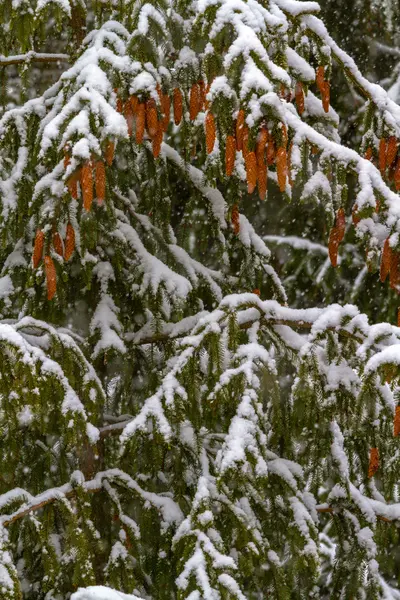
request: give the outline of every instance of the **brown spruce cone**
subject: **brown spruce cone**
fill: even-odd
[[[295,99],[297,107],[298,112],[300,116],[302,115],[305,109],[305,100],[303,88],[303,83],[300,81],[298,81],[295,86]]]
[[[228,135],[226,139],[225,160],[225,171],[227,176],[231,176],[233,172],[235,162],[236,154],[236,141],[233,135]]]
[[[276,156],[275,144],[272,135],[269,134],[267,148],[266,157],[267,161],[267,165],[271,165],[274,164]]]
[[[384,243],[381,257],[380,268],[380,282],[384,283],[390,271],[391,261],[391,257],[392,251],[389,242],[389,238],[387,238]]]
[[[400,189],[400,157],[398,157],[396,163],[394,174],[394,182],[396,191],[399,191]]]
[[[373,155],[373,152],[372,147],[368,146],[365,152],[364,158],[367,160],[371,160]]]
[[[390,260],[389,283],[391,288],[395,290],[399,293],[400,281],[400,272],[399,255],[397,251],[391,250]]]
[[[156,159],[159,155],[161,150],[161,148],[163,137],[163,131],[162,122],[160,122],[158,126],[157,134],[153,137],[152,144],[152,149],[153,155]]]
[[[321,92],[323,108],[325,113],[329,113],[330,103],[330,85],[329,81],[325,81],[322,88],[322,92]]]
[[[333,267],[337,267],[338,257],[338,249],[340,244],[344,237],[345,231],[345,213],[343,208],[340,208],[337,213],[335,223],[330,232],[328,246],[328,250],[330,261]]]
[[[394,437],[398,437],[400,433],[400,406],[396,406],[395,411],[394,421],[393,426],[393,433]]]
[[[68,261],[71,257],[74,252],[75,248],[75,232],[71,223],[69,222],[68,222],[66,230],[65,244],[64,245],[65,250],[64,257],[65,261]]]
[[[179,125],[182,119],[183,113],[183,98],[182,93],[179,88],[175,88],[173,92],[173,103],[174,119],[175,125]]]
[[[397,138],[394,136],[390,136],[387,141],[386,158],[386,168],[390,168],[395,159],[397,154],[398,144]]]
[[[54,263],[52,259],[49,255],[46,255],[44,259],[47,290],[47,299],[51,301],[56,293],[57,287],[56,275],[56,271]]]
[[[281,192],[284,192],[286,188],[287,170],[287,153],[285,147],[281,147],[277,149],[276,158],[276,166],[278,185]]]
[[[384,176],[386,171],[386,159],[387,147],[387,143],[385,138],[381,138],[379,145],[379,169],[381,173],[382,176]]]
[[[260,200],[265,200],[267,191],[268,168],[265,162],[263,165],[257,164],[257,179],[258,191]]]
[[[67,169],[71,161],[71,157],[69,151],[68,144],[64,149],[64,161],[63,166],[64,164],[64,169]]]
[[[83,205],[86,211],[90,212],[93,200],[93,168],[92,161],[90,160],[84,163],[82,167],[81,176],[81,185],[83,201]]]
[[[106,162],[108,166],[111,166],[113,161],[115,149],[115,143],[109,140],[107,140],[104,153],[104,157]]]
[[[53,234],[53,246],[55,251],[59,256],[63,256],[64,252],[63,248],[63,244],[61,236],[58,231]]]
[[[233,227],[234,234],[237,235],[240,233],[240,216],[237,203],[232,208],[231,218],[231,222]]]
[[[129,137],[131,137],[133,131],[134,115],[131,99],[130,98],[124,103],[124,107],[123,112],[127,123],[128,133]]]
[[[32,258],[33,266],[36,269],[39,265],[41,261],[43,252],[44,242],[45,238],[43,230],[38,229],[36,232],[34,245]]]
[[[249,151],[245,159],[246,174],[247,176],[248,193],[251,194],[253,193],[257,184],[257,162],[255,152]]]
[[[191,121],[195,120],[200,110],[201,99],[200,98],[200,87],[198,83],[194,83],[191,88],[190,94],[189,109],[189,115]]]
[[[261,166],[265,164],[265,151],[268,140],[269,134],[268,136],[268,131],[265,127],[261,127],[256,145],[256,152],[257,164]]]
[[[129,102],[130,100],[133,115],[136,116],[139,100],[137,96],[133,95],[131,95],[129,99]]]
[[[142,144],[144,135],[146,119],[146,106],[144,102],[139,102],[137,109],[136,116],[136,132],[135,139],[137,144]]]
[[[379,453],[377,448],[375,447],[370,449],[369,463],[368,474],[368,478],[372,478],[377,472],[379,468]]]
[[[206,145],[206,149],[208,155],[213,151],[215,143],[216,137],[216,128],[214,115],[209,111],[208,111],[206,116],[205,123]]]
[[[95,162],[95,188],[97,201],[99,205],[102,205],[105,199],[106,187],[106,176],[105,165],[103,161],[99,160]]]
[[[158,130],[158,118],[156,104],[155,100],[151,97],[146,104],[146,125],[149,136],[152,140],[157,134]]]
[[[245,113],[243,109],[239,110],[239,111],[236,123],[236,146],[238,151],[241,151],[243,148],[243,136],[245,124]]]

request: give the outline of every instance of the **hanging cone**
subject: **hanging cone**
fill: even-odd
[[[183,97],[181,92],[179,88],[175,88],[173,92],[173,103],[174,119],[175,125],[179,125],[182,119],[183,113]]]
[[[55,251],[59,256],[63,256],[64,253],[63,248],[63,244],[61,236],[57,231],[53,235],[53,246]]]
[[[380,282],[384,283],[390,271],[391,261],[391,255],[392,251],[389,242],[389,238],[387,238],[384,243],[381,257],[380,268]]]
[[[253,193],[257,184],[257,162],[255,153],[252,151],[247,153],[245,160],[246,173],[247,177],[248,193],[251,194]]]
[[[256,146],[256,152],[257,164],[261,166],[265,164],[265,151],[268,140],[268,130],[263,126],[260,130]]]
[[[321,65],[320,67],[319,65],[316,71],[316,83],[319,90],[322,95],[322,93],[323,85],[325,81],[324,68],[325,67]]]
[[[371,160],[373,155],[373,151],[371,147],[368,147],[365,152],[365,154],[364,156],[366,160]]]
[[[226,139],[225,158],[225,170],[227,176],[231,176],[233,172],[235,162],[236,154],[236,143],[235,139],[233,135],[228,135]]]
[[[361,219],[359,215],[358,214],[358,205],[355,203],[352,210],[352,222],[355,227],[357,226]]]
[[[68,178],[67,182],[67,186],[70,194],[73,199],[77,199],[78,197],[78,187],[77,185],[81,175],[81,169],[79,168]]]
[[[43,252],[44,242],[45,237],[42,230],[38,229],[36,232],[34,245],[32,258],[33,266],[36,269],[39,265],[41,261]]]
[[[345,214],[344,210],[341,206],[338,211],[336,217],[336,226],[338,231],[339,241],[340,242],[344,239],[346,223]]]
[[[398,142],[396,137],[394,136],[390,136],[387,141],[386,158],[386,168],[390,168],[396,157],[398,146]]]
[[[53,260],[50,256],[46,255],[44,259],[47,290],[47,299],[51,301],[56,293],[57,287],[56,275],[56,271]]]
[[[393,433],[394,437],[398,437],[400,433],[400,406],[396,406],[395,411],[394,421],[393,426]]]
[[[200,86],[196,83],[191,86],[190,97],[189,107],[190,119],[191,121],[195,120],[197,116],[200,111]]]
[[[375,475],[379,468],[379,453],[377,448],[371,448],[370,451],[369,463],[368,474],[368,478],[372,478]]]
[[[156,104],[155,100],[151,97],[146,104],[146,125],[148,133],[152,140],[157,134],[158,128],[158,118]]]
[[[281,192],[284,192],[286,188],[287,168],[287,153],[285,147],[280,147],[282,148],[278,148],[276,155],[276,166],[278,185]]]
[[[239,111],[236,123],[236,146],[238,151],[241,151],[243,147],[243,137],[245,122],[245,114],[243,109],[239,110]]]
[[[163,131],[162,124],[160,121],[157,132],[152,141],[152,149],[153,155],[155,158],[159,156],[161,150],[161,146],[163,138]]]
[[[106,162],[108,166],[111,166],[113,161],[115,149],[115,143],[109,140],[107,140],[104,153],[104,157]]]
[[[106,174],[104,162],[98,159],[95,164],[95,188],[97,201],[99,205],[102,205],[105,199],[106,187]]]
[[[258,191],[260,200],[265,200],[267,191],[268,168],[265,162],[264,165],[257,164],[257,179]]]
[[[231,222],[233,227],[234,234],[237,235],[240,233],[240,216],[237,203],[232,208],[231,218]]]
[[[210,154],[213,150],[215,144],[216,136],[216,132],[215,119],[213,114],[209,110],[206,116],[205,123],[206,145],[207,154]]]
[[[68,151],[67,147],[65,148],[64,149],[64,161],[63,166],[64,164],[64,169],[67,169],[71,161],[71,157]]]
[[[328,250],[330,261],[333,267],[337,266],[338,253],[338,249],[340,244],[344,237],[345,231],[345,213],[343,208],[340,208],[337,213],[335,223],[330,232],[328,246]]]
[[[136,143],[140,145],[143,141],[145,127],[146,117],[146,110],[145,103],[139,102],[137,109],[136,118],[136,136],[135,134]]]
[[[386,163],[387,143],[385,139],[386,138],[381,138],[379,145],[379,169],[381,173],[382,176],[384,176],[386,171]]]
[[[64,257],[65,261],[68,261],[71,257],[74,252],[75,248],[75,232],[70,222],[68,222],[66,230],[66,234],[65,243],[64,245],[65,249]]]
[[[170,119],[170,113],[171,103],[170,98],[167,94],[163,94],[162,99],[162,104],[161,102],[163,114],[162,125],[163,132],[167,131]]]
[[[322,103],[325,113],[329,113],[330,103],[330,83],[326,80],[323,85],[321,93],[322,99]]]
[[[127,123],[128,133],[129,137],[131,137],[133,131],[134,115],[134,114],[130,98],[124,103],[124,107],[123,112]]]
[[[93,201],[93,166],[91,161],[86,161],[82,167],[81,176],[81,185],[83,201],[83,205],[86,211],[89,212]]]
[[[298,81],[295,86],[295,99],[297,107],[298,112],[300,116],[303,114],[305,107],[305,101],[303,87],[303,83],[300,81]]]
[[[394,182],[396,191],[399,191],[400,189],[400,157],[398,157],[396,163],[396,165],[394,173]]]
[[[399,293],[400,280],[399,261],[399,255],[397,251],[391,250],[390,260],[389,283],[391,288],[395,290]]]
[[[131,95],[129,99],[130,103],[131,103],[131,107],[133,115],[136,116],[139,100],[137,96],[133,95]]]

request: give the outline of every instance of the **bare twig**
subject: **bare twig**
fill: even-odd
[[[69,62],[70,58],[68,54],[56,54],[38,53],[34,51],[30,51],[25,54],[9,56],[0,55],[0,66],[6,66],[19,64],[32,62],[47,63]]]

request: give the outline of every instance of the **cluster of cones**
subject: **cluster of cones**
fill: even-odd
[[[65,238],[64,242],[58,231],[53,232],[51,243],[56,253],[67,261],[70,259],[75,249],[75,232],[72,224],[68,221]],[[52,257],[47,253],[44,257],[44,262],[47,292],[47,299],[52,300],[56,293],[57,285],[56,269]],[[36,232],[32,258],[33,267],[36,269],[40,264],[42,260],[45,243],[45,235],[43,231],[39,229]]]
[[[379,468],[379,453],[378,448],[374,447],[370,449],[369,461],[368,476],[370,478],[374,476],[377,472]],[[393,424],[393,436],[397,438],[400,434],[400,406],[396,406]]]
[[[78,199],[78,184],[79,182],[82,195],[83,205],[88,213],[91,209],[95,193],[98,205],[102,205],[105,199],[106,189],[106,170],[104,161],[91,159],[84,162],[82,166],[77,169],[68,179],[67,183],[70,194],[74,199]],[[112,141],[107,141],[104,156],[108,165],[112,164],[114,153],[114,145]],[[67,148],[64,152],[64,167],[67,168],[70,163],[71,158]]]

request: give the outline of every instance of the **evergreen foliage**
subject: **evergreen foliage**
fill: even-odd
[[[400,563],[394,548],[399,544],[400,327],[380,320],[360,292],[362,280],[373,282],[384,314],[394,314],[400,285],[400,154],[400,107],[383,88],[363,77],[353,60],[330,37],[315,2],[292,0],[236,0],[83,2],[26,0],[2,3],[3,116],[0,120],[0,457],[0,598],[6,600],[119,599],[236,600],[269,598],[400,598]],[[354,148],[341,143],[339,115],[329,101],[339,76],[364,100]],[[281,282],[278,250],[287,245],[310,256],[286,262]],[[38,79],[34,61],[63,70]],[[307,290],[318,257],[321,289]],[[356,287],[348,285],[358,268]]]

